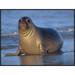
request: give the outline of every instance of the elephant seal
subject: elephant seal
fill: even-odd
[[[42,28],[38,27],[32,22],[31,18],[30,18],[26,16],[24,17],[21,18],[21,20],[20,18],[18,23],[19,37],[19,50],[17,50],[17,52],[13,54],[12,53],[7,55],[13,55],[28,54],[45,54],[52,53],[50,54],[54,53],[59,52],[63,44],[63,41],[61,36],[56,30],[49,28]]]

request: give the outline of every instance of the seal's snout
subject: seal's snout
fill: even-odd
[[[23,18],[19,19],[19,29],[23,31],[24,31],[30,28],[31,20],[29,17],[21,17]]]

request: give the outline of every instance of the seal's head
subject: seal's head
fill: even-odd
[[[23,18],[19,19],[19,25],[18,28],[19,26],[19,31],[23,33],[31,29],[32,25],[32,21],[29,17],[25,16],[26,17],[21,17]]]

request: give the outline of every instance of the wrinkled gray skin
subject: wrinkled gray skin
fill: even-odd
[[[40,55],[45,54],[49,54],[56,53],[60,52],[60,50],[63,44],[62,38],[60,34],[56,31],[54,29],[46,28],[42,28],[38,27],[34,24],[30,18],[25,16],[26,17],[23,17],[20,19],[18,25],[19,23],[18,27],[19,33],[19,47],[16,53],[10,53],[6,55],[21,55],[30,54],[28,55],[33,54],[42,54]]]

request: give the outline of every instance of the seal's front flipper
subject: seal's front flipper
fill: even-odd
[[[16,50],[18,51],[15,53],[8,53],[4,56],[18,56],[20,54],[20,50]]]
[[[16,53],[9,53],[4,56],[15,56],[24,55],[24,53],[23,53],[19,50],[18,49]]]
[[[8,53],[4,56],[19,56],[15,53]]]

